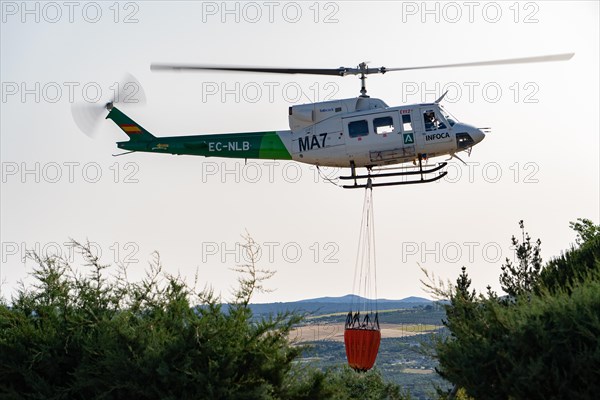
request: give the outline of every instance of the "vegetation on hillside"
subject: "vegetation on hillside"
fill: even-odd
[[[377,371],[359,375],[346,367],[323,371],[297,362],[304,348],[288,341],[289,332],[303,317],[292,313],[283,313],[260,319],[253,318],[248,305],[253,294],[264,289],[263,282],[273,274],[255,266],[256,244],[248,237],[247,248],[251,262],[236,269],[240,274],[239,285],[225,311],[220,300],[208,289],[197,291],[178,277],[163,273],[159,256],[155,253],[144,280],[129,283],[125,269],[120,269],[115,277],[110,276],[111,269],[94,256],[88,244],[72,243],[85,259],[85,274],[80,273],[67,260],[57,256],[41,257],[33,252],[28,255],[37,265],[33,271],[34,284],[28,287],[22,286],[10,304],[4,301],[0,305],[0,398],[7,399],[305,399],[326,398],[404,399],[399,387],[385,382]]]
[[[290,341],[290,332],[304,320],[300,314],[286,312],[259,318],[253,315],[249,305],[253,294],[265,290],[264,283],[273,273],[259,269],[255,264],[256,244],[248,237],[247,247],[249,263],[236,269],[240,275],[238,286],[226,303],[209,289],[198,290],[178,277],[163,273],[158,253],[153,256],[145,278],[138,282],[129,282],[126,270],[103,265],[94,255],[88,244],[72,243],[83,257],[84,267],[78,269],[62,257],[32,253],[27,256],[35,262],[32,285],[22,287],[10,302],[0,299],[0,399],[330,399],[406,399],[410,397],[397,386],[384,380],[379,370],[359,374],[346,367],[319,369],[301,357],[306,348]],[[438,373],[455,386],[451,391],[439,389],[440,398],[475,399],[595,399],[600,389],[600,227],[583,218],[570,224],[577,234],[576,244],[567,251],[543,264],[541,257],[541,241],[533,241],[520,221],[521,236],[513,239],[516,260],[505,260],[499,279],[505,295],[488,290],[482,294],[473,290],[465,267],[454,284],[447,287],[431,281],[427,284],[434,294],[449,301],[445,304],[447,335],[433,336],[433,350],[439,362]]]
[[[449,337],[439,338],[435,346],[435,352],[440,364],[437,372],[456,386],[450,395],[478,399],[594,399],[600,392],[600,228],[584,218],[570,224],[578,234],[575,246],[543,265],[540,254],[540,240],[533,242],[520,221],[521,239],[511,238],[516,250],[516,263],[507,259],[500,276],[500,283],[507,296],[500,296],[489,289],[484,294],[471,289],[471,281],[464,266],[455,284],[448,287],[430,281],[425,284],[438,296],[451,299],[446,307],[447,317],[445,324],[451,333]]]

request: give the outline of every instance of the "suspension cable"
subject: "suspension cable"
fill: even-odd
[[[376,265],[374,220],[372,187],[368,184],[365,191],[359,236],[355,267],[352,293],[364,298],[360,301],[352,298],[350,306],[352,311],[356,302],[357,312],[364,311],[368,316],[370,312],[375,311],[376,316],[378,311],[377,300],[377,278]]]

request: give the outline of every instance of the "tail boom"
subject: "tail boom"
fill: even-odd
[[[128,137],[130,141],[117,142],[117,146],[123,150],[173,154],[183,154],[210,157],[238,158],[251,159],[272,159],[291,160],[291,131],[274,131],[201,135],[189,136],[155,137],[142,127],[117,109],[113,107],[107,117],[115,122]]]

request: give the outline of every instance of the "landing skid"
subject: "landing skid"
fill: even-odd
[[[439,171],[447,165],[447,162],[438,163],[438,165],[432,168],[423,168],[422,161],[422,157],[419,157],[419,164],[416,170],[398,172],[371,174],[372,169],[368,168],[368,175],[357,175],[355,165],[351,164],[351,176],[340,176],[339,179],[346,180],[354,180],[353,185],[343,185],[342,187],[346,189],[391,186],[426,183],[430,183],[438,180],[444,177],[447,173],[447,171],[443,171],[437,176],[430,178],[426,178],[425,175]],[[413,179],[400,181],[382,182],[373,182],[377,179],[382,178],[396,177],[399,176],[411,176],[418,177],[418,179]],[[359,182],[364,179],[368,180],[365,182],[367,183]]]

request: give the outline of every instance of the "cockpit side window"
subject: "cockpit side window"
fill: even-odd
[[[438,119],[438,129],[445,129],[447,128],[445,124],[442,119]]]
[[[424,123],[426,131],[431,131],[441,129],[446,129],[446,126],[443,121],[442,121],[437,117],[435,112],[433,111],[435,110],[428,110],[423,113],[423,115]]]
[[[454,116],[453,116],[446,110],[441,106],[440,105],[440,110],[442,114],[449,124],[450,126],[454,126],[457,120]]]

